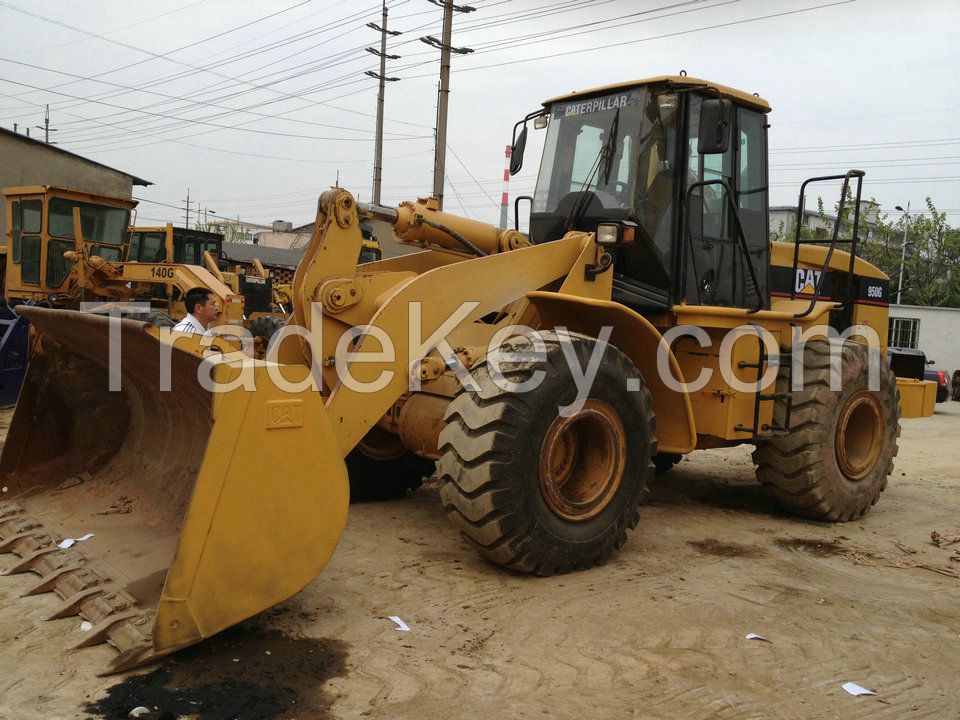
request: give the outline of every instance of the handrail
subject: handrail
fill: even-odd
[[[794,256],[791,275],[796,276],[799,260],[800,237],[805,201],[805,189],[810,183],[842,179],[843,183],[830,245],[814,290],[814,294],[807,309],[795,315],[797,319],[807,317],[813,310],[819,298],[838,239],[844,207],[851,177],[857,177],[856,203],[854,211],[854,221],[851,241],[850,264],[848,279],[851,284],[851,290],[848,294],[852,296],[852,282],[858,239],[862,182],[865,172],[860,170],[852,169],[845,174],[810,178],[802,183],[798,202],[794,246]],[[791,288],[791,300],[796,299],[796,283]],[[843,302],[843,306],[848,309],[851,297],[847,297]]]
[[[728,182],[723,178],[711,180],[699,181],[689,185],[685,198],[686,209],[689,209],[692,194],[695,189],[711,185],[719,185],[723,187],[726,200],[734,218],[740,249],[744,254],[753,284],[757,305],[748,313],[755,313],[761,310],[763,306],[763,298],[758,277],[747,244],[737,206],[733,200],[733,192]],[[681,282],[681,296],[685,302],[687,277],[686,268],[686,257],[687,247],[682,247],[681,252],[682,277]],[[684,237],[684,244],[692,250],[692,238],[690,213],[686,211],[686,233]]]

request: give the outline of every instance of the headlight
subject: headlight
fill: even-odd
[[[616,223],[598,223],[595,240],[597,244],[602,246],[617,245],[620,241],[620,226]]]

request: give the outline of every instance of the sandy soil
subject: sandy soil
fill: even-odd
[[[891,483],[878,505],[860,522],[833,526],[785,517],[754,486],[748,448],[695,453],[656,481],[637,530],[610,564],[569,576],[542,579],[510,575],[483,561],[447,526],[433,485],[401,501],[354,506],[338,551],[322,575],[297,597],[230,632],[136,676],[101,678],[94,675],[112,652],[104,646],[65,653],[62,648],[80,636],[79,618],[44,621],[56,599],[52,595],[18,598],[30,577],[0,577],[0,719],[120,717],[138,703],[200,718],[534,718],[959,718],[960,610],[960,544],[940,549],[930,541],[931,531],[960,533],[960,403],[946,403],[929,420],[904,422],[899,456]],[[851,680],[877,692],[875,697],[851,697],[839,685]],[[398,632],[389,615],[401,616],[411,631]],[[772,642],[744,640],[753,631]]]

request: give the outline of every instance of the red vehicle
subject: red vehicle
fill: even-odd
[[[936,403],[946,402],[950,396],[950,387],[951,383],[949,373],[945,371],[930,369],[929,368],[924,371],[924,379],[937,382],[937,386]]]

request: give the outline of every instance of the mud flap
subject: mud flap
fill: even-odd
[[[281,375],[290,383],[305,380],[307,368],[233,359],[212,367],[201,358],[191,337],[185,350],[151,334],[141,322],[120,321],[122,392],[108,391],[110,319],[71,311],[28,308],[24,312],[41,334],[38,354],[32,359],[0,462],[0,478],[9,491],[0,503],[0,551],[17,556],[7,572],[33,572],[41,577],[26,594],[55,591],[63,601],[53,616],[82,615],[94,625],[82,644],[107,641],[121,652],[108,670],[123,670],[198,641],[293,596],[315,578],[333,553],[346,521],[349,491],[346,469],[320,393],[308,388],[296,391],[273,381]],[[207,391],[197,382],[198,372],[213,376],[224,392]],[[170,392],[161,391],[160,372],[163,357],[170,358]],[[57,547],[61,539],[94,535],[68,548]]]

